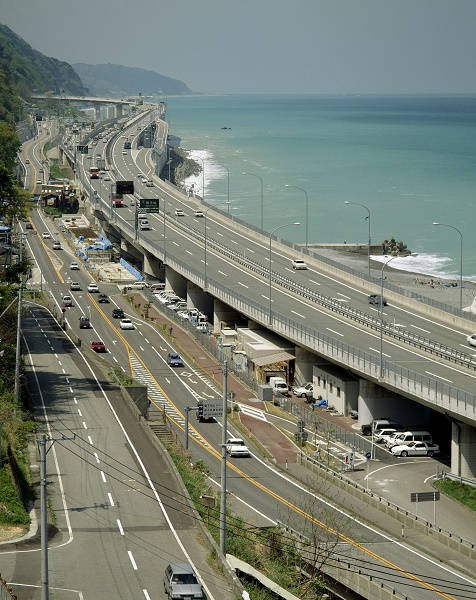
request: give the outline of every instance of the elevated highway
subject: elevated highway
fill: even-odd
[[[314,379],[314,395],[322,390],[329,402],[344,414],[356,408],[361,423],[369,422],[372,417],[391,417],[405,424],[414,424],[431,428],[438,443],[451,454],[451,471],[466,477],[474,477],[476,473],[476,360],[466,343],[466,336],[474,327],[475,316],[448,307],[425,304],[400,290],[384,287],[388,303],[382,315],[368,303],[367,295],[380,292],[380,281],[355,272],[345,271],[340,264],[325,260],[312,250],[305,257],[309,270],[294,271],[290,265],[293,258],[303,258],[303,249],[237,219],[229,205],[212,207],[155,178],[155,187],[147,187],[138,174],[151,172],[150,150],[134,148],[124,154],[122,140],[119,136],[107,143],[110,182],[90,181],[87,175],[88,164],[84,156],[78,156],[78,176],[90,198],[94,219],[123,250],[141,262],[145,273],[165,279],[168,287],[207,314],[213,322],[215,332],[219,332],[221,323],[245,325],[253,330],[261,328],[280,337],[283,349],[293,347],[295,375],[301,380]],[[109,198],[116,180],[135,181],[136,196],[160,199],[160,213],[147,215],[152,228],[143,232],[137,228],[137,203],[132,196],[125,200],[125,208],[114,209]],[[122,133],[134,137],[138,128],[134,122]],[[184,216],[176,216],[176,209],[183,210]],[[199,207],[204,216],[194,215]]]

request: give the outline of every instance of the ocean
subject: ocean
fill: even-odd
[[[415,255],[409,260],[394,260],[391,267],[444,278],[459,278],[460,256],[463,247],[463,277],[476,281],[475,237],[473,233],[476,188],[476,96],[384,96],[244,95],[238,96],[167,97],[167,119],[171,133],[181,138],[181,146],[192,151],[204,168],[204,173],[192,181],[200,196],[205,181],[205,201],[222,205],[228,201],[233,214],[260,227],[262,215],[264,229],[269,232],[286,223],[301,222],[301,226],[282,228],[279,235],[297,243],[318,243],[368,243],[368,215],[370,211],[372,244],[390,237],[403,242]]]

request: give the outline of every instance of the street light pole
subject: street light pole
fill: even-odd
[[[380,359],[379,370],[380,374],[379,376],[381,380],[383,377],[383,297],[383,287],[384,275],[383,275],[385,267],[394,259],[398,258],[398,256],[394,256],[384,263],[381,270],[381,283],[379,303],[378,302],[379,310],[379,317],[380,339]]]
[[[362,204],[354,202],[346,201],[344,201],[344,204],[352,204],[357,205],[362,207],[367,211],[368,215],[365,219],[368,219],[368,275],[370,278],[371,274],[371,257],[370,259],[371,253],[371,214],[369,208]]]
[[[264,211],[263,190],[263,181],[261,177],[255,174],[251,173],[244,172],[243,175],[250,175],[256,177],[260,180],[261,188],[261,230],[265,229],[264,228]]]
[[[458,232],[460,236],[460,310],[464,309],[463,308],[462,290],[463,288],[462,281],[463,283],[463,236],[460,230],[455,227],[451,225],[445,224],[443,223],[433,222],[433,226],[441,226],[448,227]]]
[[[285,184],[285,187],[298,189],[305,193],[306,201],[305,222],[306,231],[305,232],[305,243],[306,251],[308,248],[308,220],[309,212],[308,195],[306,191],[302,188],[297,186]]]
[[[298,226],[300,225],[299,221],[294,223],[290,223],[278,226],[272,231],[270,235],[269,252],[269,318],[269,325],[272,321],[272,278],[272,239],[275,232],[280,229],[285,227],[292,226]]]

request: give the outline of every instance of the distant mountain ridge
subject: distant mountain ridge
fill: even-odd
[[[28,96],[34,89],[41,93],[50,91],[58,95],[63,89],[67,94],[88,95],[88,91],[84,86],[80,78],[69,63],[48,57],[33,48],[6,25],[0,24],[0,79],[12,86],[23,97]]]
[[[146,96],[191,94],[192,92],[185,83],[179,80],[164,76],[152,71],[139,68],[132,68],[114,64],[103,64],[93,65],[81,63],[71,65],[85,85],[89,88],[93,95],[111,97],[121,97],[141,94]]]

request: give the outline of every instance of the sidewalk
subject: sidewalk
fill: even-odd
[[[401,522],[376,507],[377,502],[361,500],[354,495],[347,492],[344,487],[328,483],[324,486],[318,481],[319,473],[314,473],[299,461],[300,451],[295,444],[266,418],[267,406],[237,378],[230,372],[228,378],[228,389],[235,393],[234,401],[240,404],[239,420],[249,433],[251,441],[255,438],[270,455],[269,460],[278,468],[307,487],[313,487],[314,480],[316,492],[325,490],[326,495],[332,500],[339,499],[339,505],[344,506],[363,522],[376,526],[393,538],[414,546],[433,556],[438,560],[455,566],[472,577],[476,571],[476,561],[443,544],[436,539],[431,530],[420,532],[408,525],[403,528]],[[195,363],[221,386],[223,385],[223,366],[201,346],[198,341],[185,330],[169,319],[152,305],[149,311],[149,317],[157,323],[159,327],[171,332],[171,341],[194,359]],[[452,521],[465,524],[463,531],[468,532],[464,539],[469,541],[476,540],[476,517],[465,507],[445,497],[445,502],[440,503],[439,512],[445,507]],[[134,304],[144,305],[147,299],[139,293],[131,293]],[[246,518],[251,517],[247,511]],[[455,535],[455,543],[459,541]]]

